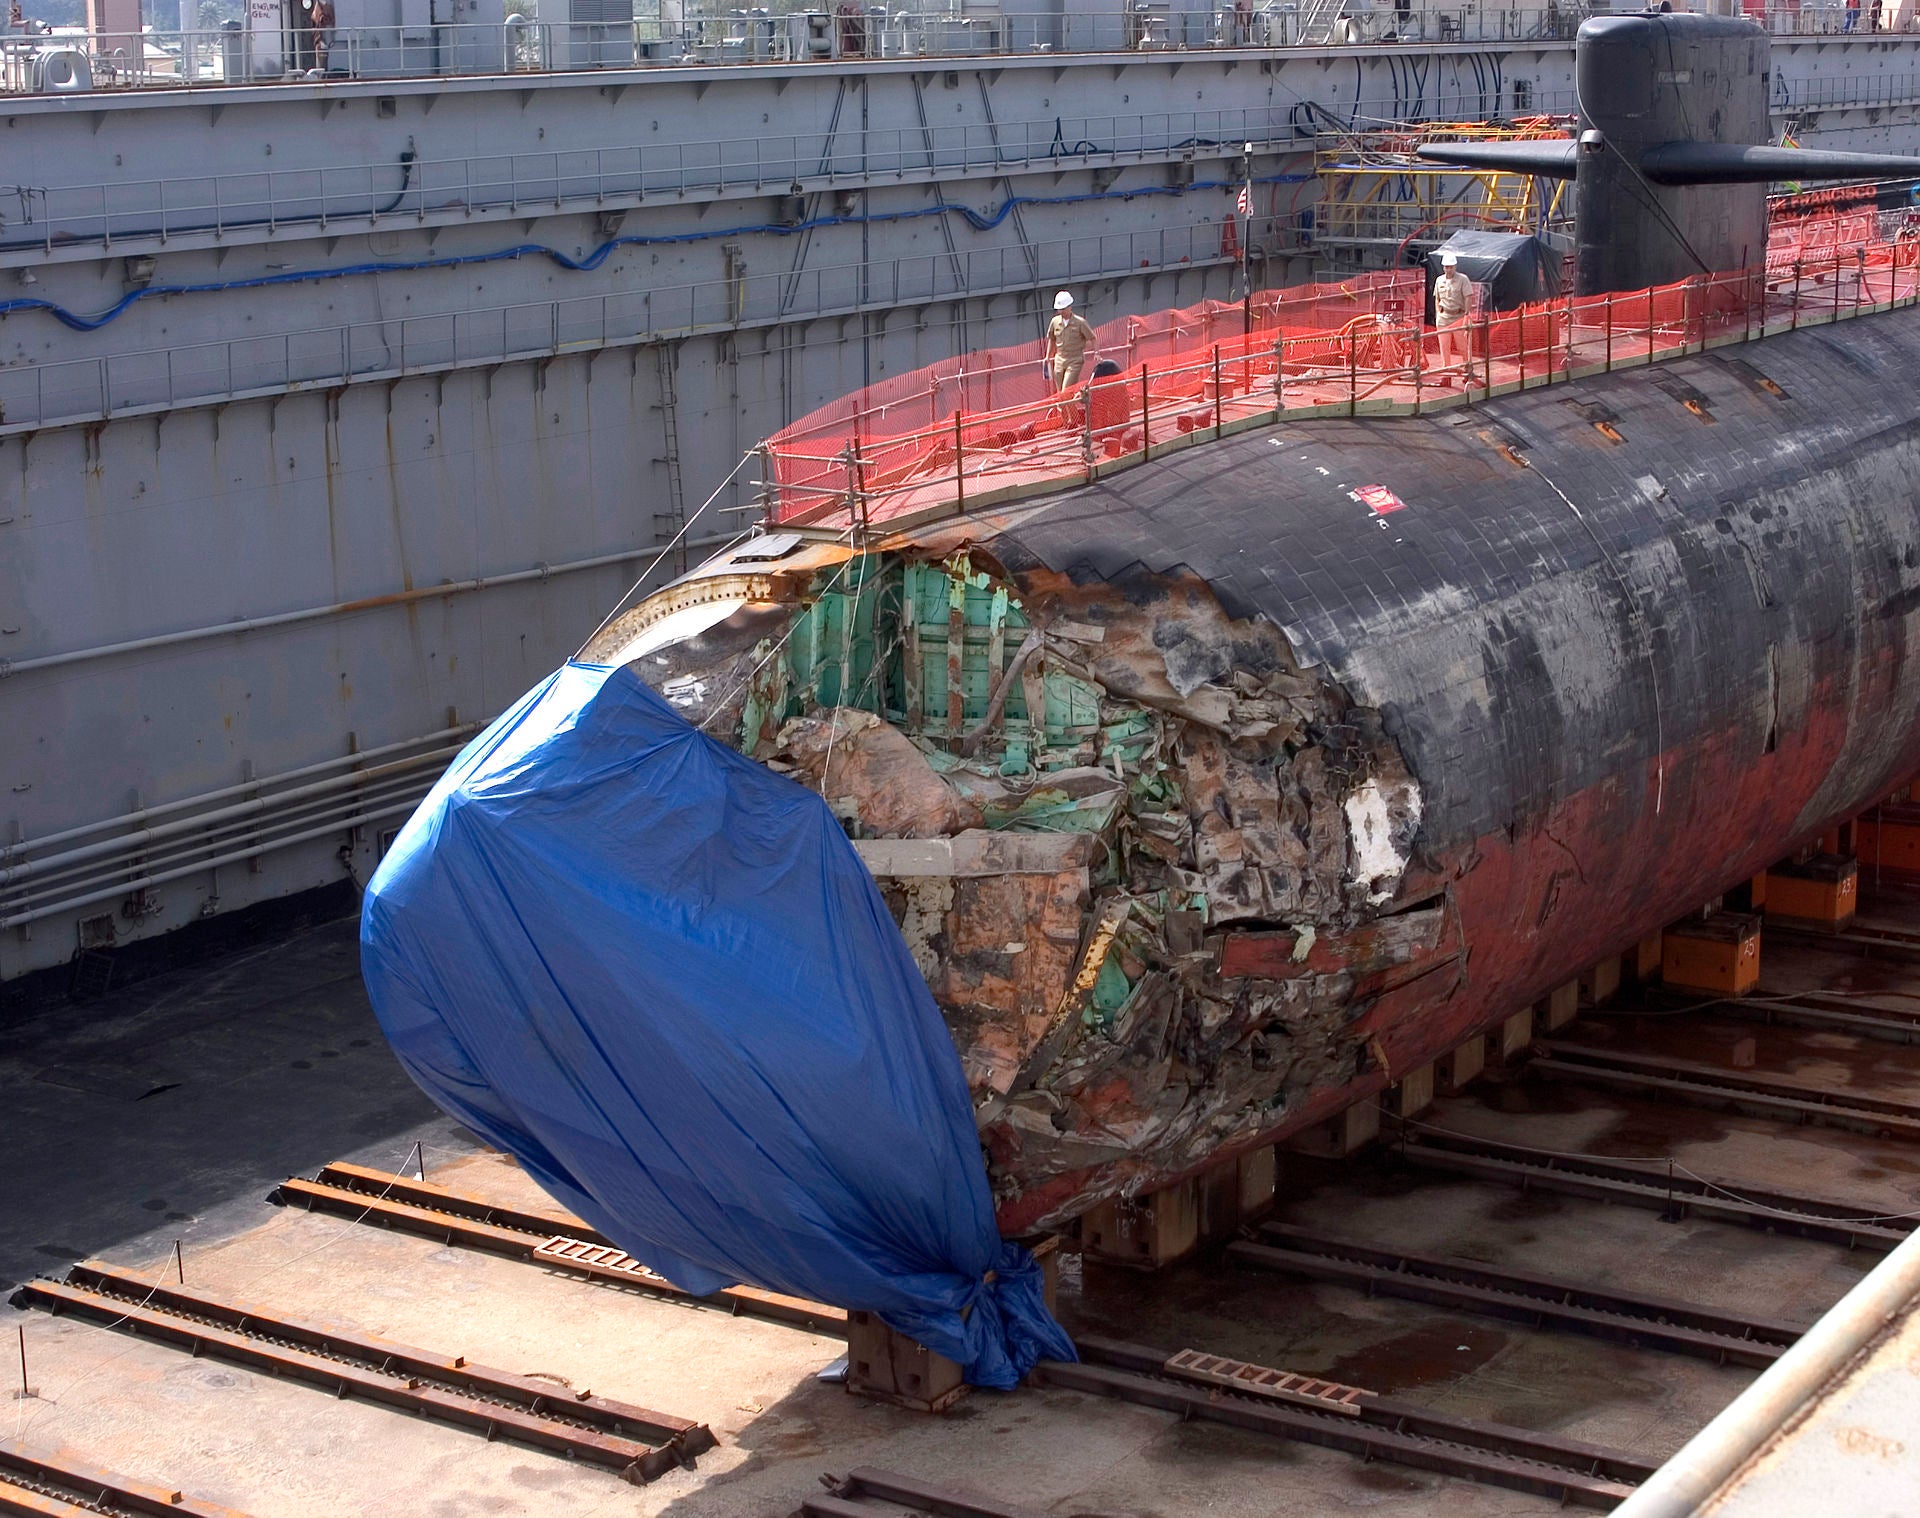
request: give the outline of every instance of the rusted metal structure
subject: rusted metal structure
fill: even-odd
[[[557,1392],[550,1382],[337,1327],[282,1317],[260,1307],[184,1286],[158,1285],[112,1266],[90,1261],[73,1265],[62,1280],[37,1279],[14,1293],[13,1305],[73,1316],[205,1356],[319,1387],[344,1400],[351,1397],[550,1452],[608,1469],[630,1483],[643,1484],[713,1448],[713,1435],[707,1425],[586,1393]]]

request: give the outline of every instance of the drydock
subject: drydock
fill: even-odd
[[[164,38],[110,13],[83,46],[0,33],[1,104],[43,176],[0,225],[0,476],[19,485],[2,566],[1,745],[19,812],[0,867],[0,1084],[13,1174],[0,1224],[0,1513],[290,1515],[393,1511],[976,1518],[1123,1515],[1913,1512],[1908,1370],[1920,1280],[1920,801],[1911,376],[1920,264],[1903,162],[1792,159],[1774,145],[1913,153],[1905,13],[1795,12],[1742,21],[1650,15],[1588,25],[1565,12],[1342,9],[617,18],[360,16],[332,28]],[[956,1318],[1007,1340],[997,1381],[860,1308],[792,1289],[810,1234],[848,1233],[840,1183],[871,1193],[871,1261],[903,1229],[916,1291],[956,1267],[923,1204],[973,1198],[990,1241]],[[1568,251],[1569,280],[1476,304],[1458,372],[1431,358],[1423,276],[1460,220]],[[1059,284],[1082,292],[1107,364],[1058,394],[1037,380],[1039,309]],[[660,1188],[677,1223],[719,1198],[768,1266],[751,1285],[716,1228],[703,1256],[607,1176]],[[910,1041],[856,1048],[861,1008],[930,1036],[945,1110],[911,1108]],[[950,1117],[967,1188],[897,1194]],[[1654,42],[1669,120],[1603,60]],[[1763,195],[1796,162],[1887,187]],[[828,1175],[774,1145],[812,1101]],[[271,170],[152,178],[264,148]],[[541,1107],[543,1061],[578,1105]]]
[[[1248,266],[1262,288],[1382,260],[1458,208],[1459,182],[1368,174],[1370,127],[1571,111],[1574,7],[1270,12],[1156,10],[1142,27],[1118,6],[902,15],[883,35],[751,38],[720,14],[666,24],[559,18],[525,30],[467,11],[457,23],[341,2],[327,78],[282,77],[202,36],[155,33],[139,66],[104,25],[82,88],[62,87],[32,61],[60,39],[0,35],[0,543],[0,694],[8,724],[0,837],[0,979],[110,985],[117,950],[248,907],[327,887],[344,901],[457,746],[571,652],[686,518],[719,495],[683,549],[692,563],[750,517],[760,440],[837,397],[945,357],[1038,338],[1051,290],[1071,282],[1096,321],[1237,297],[1236,191],[1251,178]],[[1919,148],[1920,42],[1907,31],[1848,32],[1839,9],[1773,13],[1772,129],[1813,147],[1895,152]]]

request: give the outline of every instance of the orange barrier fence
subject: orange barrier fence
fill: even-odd
[[[895,452],[893,441],[914,437],[957,413],[1011,413],[1047,400],[1052,388],[1043,367],[1044,339],[966,354],[875,384],[817,410],[784,428],[770,442],[777,486],[784,497],[844,486],[843,451],[852,444],[876,460]],[[1130,370],[1144,363],[1158,369],[1217,342],[1247,335],[1249,313],[1254,333],[1335,329],[1356,315],[1416,315],[1424,298],[1424,277],[1415,269],[1368,272],[1339,282],[1257,292],[1246,305],[1211,301],[1189,307],[1115,319],[1096,328],[1095,358]]]
[[[1037,342],[959,358],[870,388],[784,429],[764,446],[770,520],[781,523],[868,524],[999,500],[1086,480],[1194,437],[1305,415],[1407,413],[1680,354],[1915,299],[1920,290],[1920,240],[1881,232],[1842,243],[1853,213],[1842,213],[1771,250],[1765,268],[1695,278],[1636,292],[1587,297],[1568,295],[1468,320],[1450,363],[1441,364],[1434,331],[1423,326],[1424,280],[1418,271],[1392,271],[1345,282],[1295,287],[1255,297],[1250,332],[1243,308],[1219,303],[1108,323],[1099,330],[1099,357],[1121,363],[1121,372],[1051,395]]]

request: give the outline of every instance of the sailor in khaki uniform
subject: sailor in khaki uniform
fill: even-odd
[[[1096,338],[1093,328],[1073,310],[1073,295],[1062,289],[1054,298],[1055,314],[1047,329],[1044,361],[1052,387],[1057,392],[1077,388],[1096,349]]]
[[[1459,270],[1457,255],[1450,252],[1442,255],[1442,271],[1434,285],[1434,305],[1440,369],[1451,367],[1457,350],[1467,383],[1478,382],[1471,365],[1471,338],[1470,311],[1472,284]]]

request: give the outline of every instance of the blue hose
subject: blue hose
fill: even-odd
[[[602,242],[587,255],[577,259],[542,244],[526,243],[488,252],[408,261],[357,264],[333,269],[294,271],[227,281],[174,285],[153,285],[131,291],[99,315],[86,317],[51,301],[27,297],[0,302],[0,315],[43,310],[74,331],[89,332],[101,329],[144,298],[212,293],[351,278],[373,274],[455,268],[534,256],[544,257],[569,272],[594,272],[620,247],[693,243],[758,234],[786,237],[823,227],[897,222],[952,214],[962,216],[975,231],[995,230],[1017,208],[1024,205],[1045,206],[1164,195],[1181,196],[1201,190],[1238,190],[1239,181],[1207,181],[1188,186],[1158,186],[1048,197],[1009,197],[995,212],[986,216],[962,205],[945,204],[867,216],[818,217],[790,225],[768,223],[672,234],[621,236]],[[1265,184],[1305,182],[1308,173],[1265,176],[1254,182]]]

